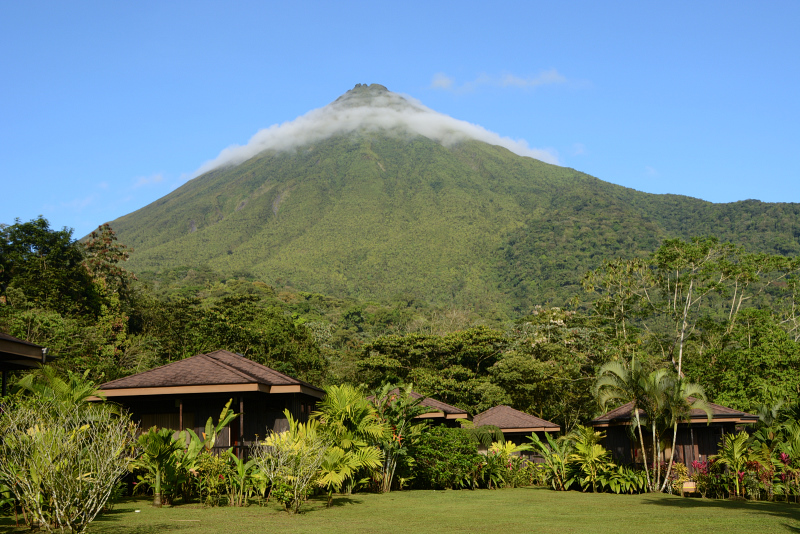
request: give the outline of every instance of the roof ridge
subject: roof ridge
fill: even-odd
[[[305,386],[320,391],[324,391],[323,389],[308,382],[281,372],[274,369],[268,366],[255,361],[241,354],[223,349],[219,349],[208,354],[211,358],[211,354],[223,353],[228,356],[232,356],[249,366],[257,368],[259,372],[275,375],[282,378],[292,384]],[[248,375],[252,379],[260,380],[257,375]],[[242,369],[241,373],[250,373]],[[239,369],[234,366],[233,369]],[[227,366],[230,364],[224,364]]]
[[[236,368],[230,365],[220,361],[211,355],[220,352],[227,352],[231,354],[235,354],[240,357],[249,361],[253,361],[237,354],[227,351],[220,350],[210,353],[202,355],[215,364],[228,370],[246,379],[260,381],[258,377],[247,373]]]

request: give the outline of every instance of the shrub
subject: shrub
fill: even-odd
[[[0,417],[0,482],[8,486],[8,490],[22,505],[29,523],[47,531],[70,529],[74,533],[82,533],[103,508],[127,469],[135,428],[127,416],[117,416],[101,405],[69,405],[50,400],[33,398],[6,405]]]
[[[481,479],[481,466],[485,464],[485,458],[478,453],[477,446],[462,429],[439,426],[431,429],[423,434],[418,441],[411,449],[411,454],[415,459],[416,471],[415,486],[422,488],[445,489],[469,487],[476,487]]]

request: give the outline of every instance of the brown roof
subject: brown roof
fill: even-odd
[[[43,353],[45,348],[36,344],[20,339],[5,333],[0,332],[0,369],[5,370],[17,370],[37,367],[52,357],[44,358]]]
[[[545,431],[560,431],[560,426],[545,420],[517,410],[505,405],[500,405],[489,409],[475,416],[473,422],[476,427],[487,425],[497,426],[503,432],[522,432]]]
[[[141,394],[148,394],[147,390],[154,388],[178,388],[192,386],[209,386],[248,385],[265,386],[267,392],[271,386],[295,386],[321,392],[322,390],[305,382],[279,372],[248,359],[238,354],[223,350],[219,350],[206,354],[201,354],[133,375],[102,384],[99,389],[109,393],[115,390],[142,390]]]
[[[448,419],[469,419],[470,417],[466,411],[433,398],[424,396],[414,391],[410,391],[410,396],[415,399],[423,399],[420,403],[420,405],[436,410],[438,412],[430,412],[417,417],[424,418],[431,418],[444,417]],[[390,395],[397,395],[400,391],[399,387],[389,392]],[[371,401],[374,397],[369,396]]]
[[[23,340],[2,332],[0,332],[0,340],[5,340],[34,347],[41,349],[42,347],[33,343]]]
[[[727,422],[758,422],[758,416],[713,403],[707,402],[712,411],[712,421]],[[596,418],[591,422],[592,426],[607,426],[615,424],[626,424],[630,421],[632,412],[633,402],[629,402]],[[707,421],[708,417],[704,410],[694,409],[690,413],[690,419],[692,422],[699,421]],[[639,412],[642,416],[644,412],[640,409]]]

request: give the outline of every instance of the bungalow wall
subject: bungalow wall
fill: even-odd
[[[713,423],[709,425],[702,423],[696,423],[692,425],[679,425],[676,441],[674,461],[682,463],[688,467],[690,475],[694,473],[692,462],[697,461],[707,461],[709,457],[718,453],[719,445],[725,434],[735,431],[735,423]],[[604,447],[611,451],[614,461],[620,464],[630,465],[635,463],[641,465],[641,449],[638,438],[638,431],[635,440],[630,433],[630,428],[627,424],[599,429],[606,431],[606,437],[603,442]],[[667,432],[664,439],[668,441],[667,449],[662,451],[661,460],[665,461],[669,456],[672,439],[672,432]],[[648,435],[645,428],[642,428],[649,462],[652,456],[651,440]]]
[[[199,394],[176,396],[171,395],[116,398],[114,400],[129,410],[133,420],[139,423],[142,431],[154,426],[179,430],[191,429],[201,437],[205,429],[205,424],[210,416],[215,424],[223,407],[232,397],[231,409],[241,414],[219,433],[217,440],[215,450],[221,452],[233,446],[235,453],[247,456],[248,448],[258,440],[263,439],[270,431],[281,432],[288,429],[288,422],[283,412],[287,408],[295,419],[304,422],[308,420],[310,413],[315,409],[317,398],[298,393],[274,394],[252,393],[234,394]]]

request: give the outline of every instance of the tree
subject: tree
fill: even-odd
[[[21,291],[25,298],[39,307],[56,310],[60,313],[72,313],[96,315],[100,310],[100,296],[84,263],[83,249],[72,237],[72,230],[65,227],[61,230],[52,230],[47,220],[41,217],[26,223],[15,220],[15,224],[0,228],[0,295],[7,304],[14,304],[8,289],[13,287]]]
[[[629,365],[619,362],[610,362],[602,367],[594,387],[601,409],[605,410],[610,403],[619,401],[632,403],[631,414],[635,429],[638,433],[645,466],[646,476],[650,491],[664,490],[673,462],[678,423],[687,419],[691,409],[701,409],[707,412],[710,423],[711,412],[705,401],[705,394],[699,385],[680,379],[673,371],[663,368],[647,373],[638,361],[633,359]],[[672,432],[673,441],[670,458],[663,485],[661,477],[661,438],[668,429]],[[641,428],[645,425],[649,427],[651,441],[653,474],[648,472],[646,446]]]
[[[646,414],[647,402],[645,391],[646,372],[639,360],[634,355],[629,364],[623,361],[614,361],[604,364],[600,369],[593,390],[602,411],[606,411],[610,404],[632,402],[631,411],[632,420],[634,424],[632,428],[638,434],[648,487],[653,487],[647,463],[647,457],[642,428],[641,411]]]

